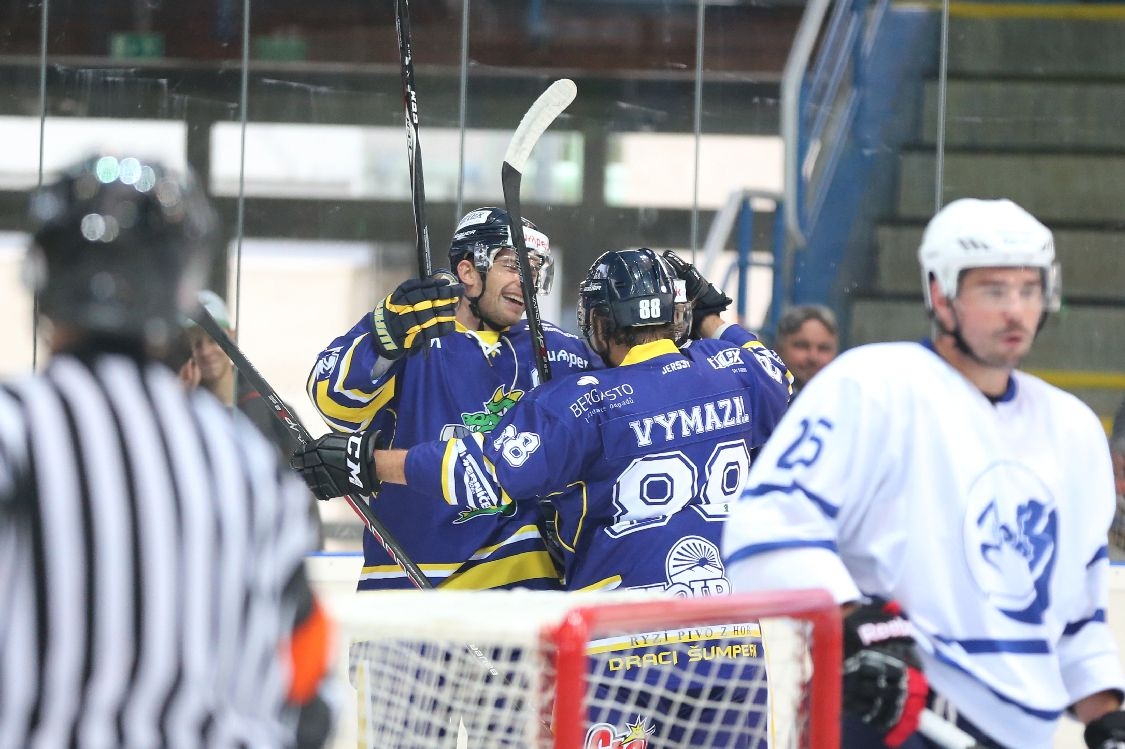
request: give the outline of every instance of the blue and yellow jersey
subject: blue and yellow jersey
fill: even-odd
[[[405,449],[422,442],[488,433],[537,381],[531,338],[523,321],[503,333],[471,331],[459,326],[456,333],[433,341],[429,348],[394,362],[379,359],[373,344],[370,315],[366,315],[351,330],[334,340],[320,355],[307,383],[308,394],[327,423],[338,431],[382,430],[384,446]],[[451,588],[474,589],[515,587],[558,588],[557,576],[538,529],[540,514],[535,506],[511,506],[471,525],[461,520],[461,508],[447,502],[441,493],[386,483],[371,507],[435,585]],[[544,322],[548,352],[555,377],[602,367],[601,360],[578,338]],[[364,536],[365,561],[359,589],[406,588],[411,584],[369,533]]]
[[[426,493],[439,493],[459,511],[462,524],[483,523],[506,508],[538,507],[549,500],[563,549],[566,590],[638,589],[675,597],[722,595],[732,590],[719,552],[722,528],[748,474],[752,460],[786,410],[791,392],[791,377],[779,359],[748,332],[732,326],[721,340],[696,340],[679,350],[667,339],[634,347],[620,366],[556,379],[523,396],[490,433],[416,446],[407,453],[406,480]],[[757,622],[733,622],[717,629],[638,633],[591,642],[589,668],[597,686],[588,717],[598,746],[650,738],[660,746],[766,747],[766,678],[761,636]],[[659,701],[650,697],[658,684],[660,693],[681,695]],[[689,717],[696,708],[711,717],[699,723]],[[761,708],[743,709],[749,701]]]
[[[565,556],[567,590],[641,588],[697,597],[730,591],[718,548],[723,525],[747,475],[753,455],[763,445],[787,407],[790,394],[790,375],[775,354],[738,327],[729,335],[743,346],[720,340],[697,340],[679,350],[668,340],[635,346],[620,367],[555,379],[523,397],[490,434],[474,434],[449,442],[415,446],[406,457],[407,482],[427,494],[441,494],[466,525],[499,512],[515,499],[518,507],[537,507],[542,499],[551,503]]]

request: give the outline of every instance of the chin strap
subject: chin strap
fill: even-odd
[[[985,362],[973,352],[961,334],[959,325],[952,329],[946,328],[941,322],[932,308],[929,312],[930,317],[941,334],[950,336],[954,340],[955,348],[978,365],[987,366]],[[957,322],[957,316],[950,303],[950,311],[953,316],[955,322]],[[1040,327],[1043,324],[1041,319]]]
[[[471,297],[466,294],[465,297],[468,301],[471,314],[480,321],[479,330],[485,327],[494,332],[502,332],[508,327],[500,324],[488,318],[481,310],[479,305],[479,301],[483,295],[487,284],[487,272],[478,270],[482,283],[481,292],[475,297]]]
[[[972,360],[978,364],[985,365],[984,361],[979,358],[968,346],[961,334],[959,325],[952,330],[944,327],[932,308],[929,308],[929,316],[940,332],[953,338],[956,348]],[[1045,325],[1049,312],[1044,308],[1037,325],[1035,334],[1036,338]],[[950,303],[949,307],[955,322],[957,322],[957,315],[952,306],[952,299],[947,298]]]

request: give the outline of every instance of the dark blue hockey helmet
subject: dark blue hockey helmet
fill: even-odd
[[[39,296],[40,311],[54,322],[94,333],[164,345],[180,330],[181,315],[194,307],[214,249],[217,226],[215,213],[189,170],[179,174],[157,164],[134,157],[93,156],[64,171],[59,179],[33,192],[28,210],[33,237],[25,269],[25,281]]]
[[[593,319],[600,316],[606,320],[606,336],[620,329],[673,324],[673,339],[680,345],[685,341],[691,326],[691,305],[687,298],[684,283],[669,264],[653,250],[644,247],[637,249],[617,250],[604,253],[594,263],[579,288],[580,296],[577,308],[578,326],[592,347]]]
[[[468,257],[482,275],[487,273],[501,250],[515,248],[508,222],[509,214],[503,209],[495,207],[481,207],[468,212],[457,225],[449,251],[450,268],[454,270],[461,260]],[[538,293],[547,294],[553,286],[554,272],[548,237],[530,220],[522,218],[524,237],[532,267],[536,271],[534,281]]]

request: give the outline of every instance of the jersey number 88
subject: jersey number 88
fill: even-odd
[[[647,528],[664,526],[673,515],[698,498],[692,508],[707,520],[724,520],[728,515],[731,502],[737,498],[749,470],[750,456],[744,440],[718,443],[704,464],[702,485],[698,486],[699,468],[682,450],[643,456],[636,459],[620,475],[614,485],[613,498],[616,511],[613,524],[606,529],[607,534],[616,538]]]

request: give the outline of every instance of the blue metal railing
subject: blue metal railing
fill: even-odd
[[[877,33],[889,6],[889,0],[839,0],[833,5],[831,0],[809,0],[783,73],[781,88],[781,133],[784,143],[784,221],[790,246],[787,255],[804,247],[816,224],[842,153],[851,133],[865,84],[864,71]],[[792,270],[792,256],[787,256],[783,264],[786,274]],[[785,294],[792,292],[786,284]]]
[[[742,189],[733,191],[716,214],[701,251],[702,257],[697,263],[705,277],[721,279],[720,288],[731,289],[731,275],[736,275],[736,310],[739,321],[749,323],[748,309],[750,298],[749,282],[751,269],[756,266],[776,269],[781,265],[786,246],[781,193],[767,190]],[[753,199],[764,199],[774,204],[775,219],[769,261],[758,261],[753,258],[753,229],[754,213],[752,203]],[[728,239],[733,231],[735,236],[736,263],[723,267],[719,264]],[[775,269],[773,297],[766,321],[767,326],[780,312],[780,295],[777,290],[779,277]]]
[[[812,0],[808,2],[786,64],[781,85],[781,134],[784,145],[784,193],[747,189],[733,191],[714,218],[702,250],[701,269],[722,281],[730,289],[730,273],[737,271],[737,300],[739,320],[747,321],[750,270],[755,264],[773,267],[772,295],[762,332],[770,339],[779,316],[792,299],[795,253],[804,248],[816,224],[852,130],[865,84],[865,69],[879,29],[889,7],[888,0]],[[752,261],[752,231],[753,213],[750,202],[754,198],[769,199],[776,208],[769,263]],[[718,267],[720,255],[738,222],[735,243],[738,256],[737,266]]]

